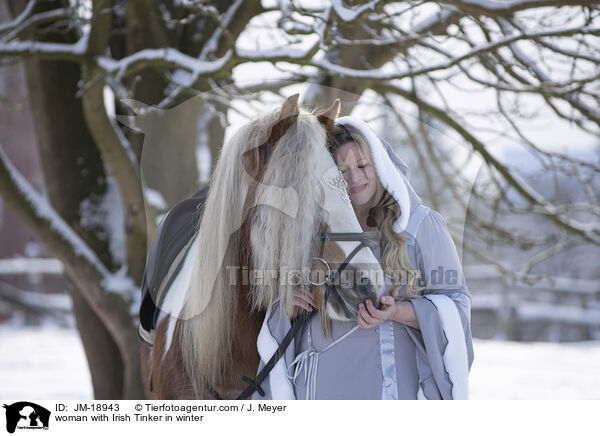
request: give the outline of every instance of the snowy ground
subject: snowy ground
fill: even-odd
[[[501,342],[475,339],[475,359],[470,378],[471,399],[600,399],[600,342],[586,342],[562,344]],[[55,328],[33,329],[18,329],[0,326],[0,399],[23,400],[48,399],[92,399],[92,388],[81,343],[74,330]]]
[[[474,340],[475,359],[470,374],[470,398],[475,399],[558,399],[566,400],[583,399],[600,399],[600,341],[595,341],[568,343],[533,343],[503,342],[484,340]]]
[[[9,327],[0,327],[0,395],[0,399],[25,400],[48,399],[92,399],[93,395],[90,376],[80,338],[75,330],[52,327],[41,329],[28,328],[20,329]]]

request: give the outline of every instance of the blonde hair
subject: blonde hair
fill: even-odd
[[[383,249],[381,264],[385,274],[392,277],[397,277],[397,272],[401,273],[400,277],[406,276],[407,293],[408,297],[418,297],[417,291],[424,289],[415,285],[420,273],[412,265],[408,256],[407,245],[409,238],[396,233],[393,229],[393,225],[400,216],[402,212],[397,202],[382,185],[377,176],[377,190],[375,194],[378,198],[375,204],[369,211],[367,221],[369,226],[378,228],[381,245]],[[356,144],[372,165],[374,165],[371,149],[366,139],[361,132],[352,126],[338,126],[335,137],[330,139],[330,152],[334,152],[339,147],[351,141]],[[390,289],[390,295],[394,296],[403,283],[400,282]],[[348,135],[343,132],[343,128],[347,131]]]

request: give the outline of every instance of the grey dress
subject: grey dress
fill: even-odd
[[[265,398],[255,392],[254,399],[468,399],[468,375],[474,358],[470,325],[471,296],[466,286],[457,252],[441,215],[423,205],[408,182],[409,171],[405,164],[394,154],[386,142],[379,138],[381,142],[377,145],[385,150],[386,156],[403,175],[410,198],[410,217],[401,234],[408,237],[407,250],[412,265],[420,271],[421,283],[425,288],[418,297],[407,297],[405,285],[400,290],[399,295],[413,304],[420,328],[416,329],[392,320],[385,321],[376,328],[366,329],[357,328],[356,322],[332,322],[332,338],[324,337],[321,330],[320,313],[314,313],[304,331],[299,333],[262,386],[265,392]],[[267,313],[257,343],[261,360],[259,371],[272,355],[290,326],[276,302]],[[391,182],[378,170],[378,176],[389,191]],[[380,250],[375,247],[372,252],[380,261]]]

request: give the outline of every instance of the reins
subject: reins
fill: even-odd
[[[298,331],[303,328],[311,317],[312,313],[303,310],[300,315],[292,320],[290,328],[275,352],[269,360],[254,379],[244,376],[241,379],[249,385],[236,398],[236,400],[243,400],[249,398],[256,390],[260,396],[266,396],[261,384],[268,376],[276,364],[285,352]],[[362,248],[371,247],[370,243],[377,240],[376,232],[363,232],[361,233],[320,233],[317,241],[358,241],[360,242],[340,265],[333,275],[329,275],[326,280],[326,290],[324,300],[325,305],[332,293],[338,302],[344,305],[343,300],[339,293],[335,288],[335,284],[343,271],[349,264],[352,259]],[[216,389],[205,382],[205,387],[209,393],[214,399],[219,400],[223,399]],[[324,259],[318,258],[326,263],[330,271],[329,265]]]

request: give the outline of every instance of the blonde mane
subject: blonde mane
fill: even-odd
[[[280,111],[278,109],[243,126],[223,148],[213,174],[201,224],[196,236],[198,244],[192,276],[181,317],[182,323],[180,341],[184,366],[197,397],[201,397],[207,383],[217,389],[227,383],[227,364],[231,360],[238,305],[249,303],[254,310],[264,310],[277,299],[281,299],[286,308],[291,308],[292,286],[277,286],[276,278],[271,281],[268,276],[261,286],[253,287],[249,302],[239,301],[239,286],[231,284],[232,271],[240,268],[241,232],[244,206],[252,180],[243,167],[241,156],[245,151],[260,146],[269,136],[269,129],[276,121]],[[296,121],[276,144],[263,179],[256,189],[256,199],[271,195],[271,203],[283,207],[257,206],[250,216],[252,268],[261,271],[279,271],[283,268],[299,269],[309,266],[313,236],[318,230],[319,211],[317,202],[320,186],[317,180],[334,163],[325,146],[326,131],[313,114],[301,111]],[[290,187],[296,192],[298,205],[293,218],[282,212],[290,198],[281,189],[273,189]]]
[[[317,119],[309,114],[301,114],[294,127],[285,138],[285,143],[276,148],[272,157],[273,164],[268,167],[257,193],[258,199],[263,195],[271,195],[275,204],[284,204],[290,201],[289,197],[277,197],[287,193],[269,188],[272,186],[293,187],[298,205],[296,216],[292,218],[277,208],[266,206],[258,207],[252,220],[251,239],[253,254],[253,269],[263,272],[262,285],[256,289],[254,295],[256,307],[268,307],[278,297],[281,301],[282,306],[290,315],[292,308],[293,290],[302,287],[300,278],[296,275],[310,268],[311,258],[317,255],[313,238],[318,234],[321,217],[319,202],[322,192],[319,180],[324,173],[335,164],[326,147],[326,133]]]

